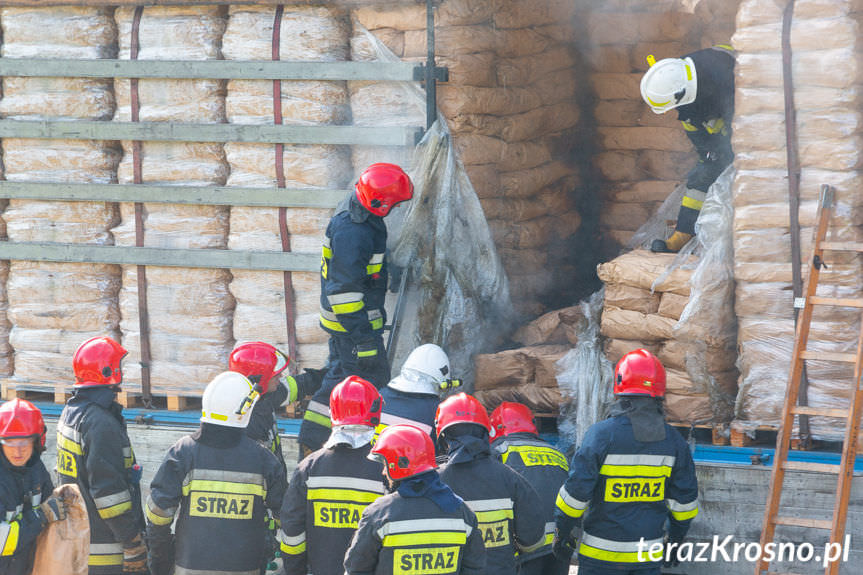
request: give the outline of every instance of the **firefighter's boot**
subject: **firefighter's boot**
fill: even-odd
[[[675,231],[667,240],[654,240],[651,245],[651,252],[668,253],[677,253],[694,236],[691,234],[679,231]]]

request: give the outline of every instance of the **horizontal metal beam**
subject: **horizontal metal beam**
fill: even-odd
[[[188,142],[230,142],[388,146],[413,146],[422,129],[418,127],[303,126],[280,125],[216,124],[201,124],[162,122],[125,122],[103,121],[29,121],[0,119],[0,138],[68,139],[97,140],[179,141]]]
[[[66,201],[142,202],[155,203],[242,206],[277,207],[334,208],[347,194],[349,190],[323,190],[206,186],[180,186],[133,184],[85,184],[0,181],[0,198],[9,199],[53,200]]]
[[[199,249],[170,249],[124,246],[112,246],[27,242],[16,242],[0,241],[0,260],[15,260],[72,263],[94,263],[177,267],[315,272],[320,270],[320,256],[316,254],[289,252],[260,252],[233,250]]]
[[[409,62],[315,62],[219,60],[187,61],[126,60],[108,59],[89,60],[73,59],[22,59],[0,58],[0,77],[58,77],[113,78],[235,79],[262,80],[358,80],[381,81],[414,81],[417,65]]]

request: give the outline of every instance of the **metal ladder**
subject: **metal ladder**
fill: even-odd
[[[863,309],[863,298],[833,298],[816,296],[821,268],[826,266],[822,258],[826,251],[863,253],[863,242],[827,242],[826,238],[830,220],[834,207],[834,189],[824,184],[821,188],[812,257],[809,262],[809,275],[797,329],[788,386],[783,409],[782,422],[778,432],[768,500],[766,505],[761,538],[761,549],[774,540],[776,526],[780,525],[819,529],[830,531],[830,544],[843,544],[847,513],[863,407],[863,324],[858,338],[856,353],[814,352],[807,349],[814,306],[828,306]],[[838,475],[835,503],[831,519],[814,519],[779,515],[779,510],[785,473],[789,470]],[[843,448],[840,465],[794,461],[787,461],[795,415],[841,418],[846,420]],[[806,359],[854,364],[854,378],[850,386],[850,408],[821,408],[797,405],[804,363]],[[756,565],[755,575],[778,572],[767,571],[770,563],[762,558]],[[832,561],[825,569],[825,575],[837,575],[840,561]],[[801,302],[795,301],[795,306],[799,307]]]

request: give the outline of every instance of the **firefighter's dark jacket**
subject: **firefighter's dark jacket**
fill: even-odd
[[[430,497],[422,493],[422,488],[413,494],[402,488],[375,501],[363,513],[358,529],[344,560],[344,572],[348,575],[385,575],[419,573],[477,575],[493,572],[486,570],[486,554],[476,516],[462,501],[452,495],[438,478],[434,477],[437,493]],[[440,499],[447,499],[447,505],[440,507]],[[444,488],[448,494],[439,493]]]
[[[315,452],[300,462],[291,478],[281,511],[281,527],[279,538],[286,575],[304,575],[309,572],[322,575],[343,573],[343,560],[363,510],[371,503],[383,495],[382,466],[379,462],[369,460],[370,445],[354,449],[344,443],[331,448],[325,447]]]
[[[221,574],[258,575],[267,555],[267,508],[276,514],[286,489],[286,482],[281,465],[271,452],[247,436],[244,429],[202,423],[198,432],[182,438],[171,447],[152,482],[146,510],[151,575],[168,575],[173,569],[175,574],[217,572]],[[170,528],[176,513],[177,517],[174,537]]]
[[[687,187],[705,192],[726,166],[732,162],[731,131],[734,109],[734,56],[732,50],[717,46],[697,51],[684,56],[691,58],[696,69],[697,83],[696,99],[691,103],[677,107],[678,119],[682,122],[687,135],[695,147],[700,161],[688,176]]]
[[[122,407],[114,401],[117,392],[107,387],[78,388],[61,413],[57,428],[58,455],[57,470],[60,484],[77,483],[84,499],[90,523],[90,572],[115,573],[122,566],[123,554],[122,543],[130,541],[144,530],[139,481],[140,475],[133,469],[136,462],[122,415]]]
[[[352,195],[339,205],[326,230],[322,254],[321,270],[320,323],[324,330],[333,335],[347,337],[356,345],[371,345],[381,333],[386,319],[384,305],[388,279],[388,273],[385,259],[387,231],[383,218],[370,213]]]
[[[36,538],[43,528],[45,520],[37,510],[42,501],[52,495],[53,483],[44,465],[39,457],[39,453],[34,449],[33,455],[23,467],[14,467],[0,451],[0,572],[4,575],[28,575],[31,571],[34,559]]]
[[[456,438],[446,436],[449,447],[449,461],[440,470],[441,479],[453,489],[476,515],[487,553],[486,573],[490,575],[514,575],[516,571],[516,553],[522,551],[528,552],[539,548],[544,542],[546,519],[543,514],[541,501],[535,490],[522,476],[493,457],[487,436],[460,435]]]
[[[384,400],[381,423],[378,427],[378,434],[388,425],[405,424],[413,425],[427,432],[436,442],[436,436],[434,424],[435,416],[440,400],[439,395],[406,392],[386,386],[379,392]]]
[[[506,465],[520,473],[537,492],[542,502],[542,511],[545,522],[545,538],[543,546],[532,552],[520,554],[519,561],[527,561],[551,553],[554,533],[554,516],[556,499],[560,488],[568,477],[569,467],[565,456],[549,444],[541,440],[535,433],[519,432],[504,436],[492,442],[492,448]]]
[[[656,568],[657,563],[651,563],[645,553],[639,558],[638,543],[642,537],[648,545],[662,541],[664,522],[670,520],[669,539],[681,542],[698,511],[695,466],[687,444],[676,429],[664,424],[665,438],[658,441],[643,442],[636,440],[630,418],[624,413],[613,416],[590,427],[580,447],[572,459],[570,476],[559,492],[556,515],[558,528],[566,533],[583,520],[583,531],[579,552],[579,564],[635,570],[642,568]]]

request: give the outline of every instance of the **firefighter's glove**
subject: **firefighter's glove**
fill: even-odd
[[[304,368],[304,373],[294,377],[299,387],[299,393],[301,398],[307,396],[313,396],[320,388],[324,378],[328,372],[327,368],[318,369],[312,368]]]
[[[354,347],[354,354],[357,360],[358,368],[365,370],[369,370],[373,369],[377,362],[378,348],[375,341],[369,342],[361,342]]]
[[[669,536],[663,550],[663,567],[677,567],[681,562],[678,555],[683,539],[682,537],[675,537]]]
[[[562,534],[558,528],[556,528],[552,548],[555,558],[562,562],[569,563],[576,548],[576,538],[571,533]]]
[[[52,496],[40,504],[39,509],[39,513],[43,518],[45,523],[52,523],[56,521],[60,521],[66,518],[68,514],[67,501]]]
[[[144,575],[148,574],[147,563],[147,548],[144,542],[142,535],[138,534],[132,539],[123,543],[123,575]]]

